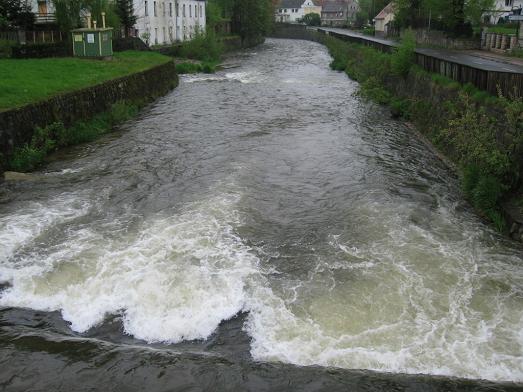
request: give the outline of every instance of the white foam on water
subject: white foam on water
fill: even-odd
[[[57,223],[66,222],[86,214],[89,209],[89,203],[84,195],[76,193],[64,193],[44,202],[40,202],[34,201],[26,203],[16,203],[13,207],[15,211],[12,213],[4,216],[0,216],[0,269],[4,266],[6,261],[15,254],[18,249],[33,240],[45,231]],[[5,276],[0,273],[0,280],[5,280]]]
[[[260,82],[260,75],[254,72],[226,72],[228,73],[208,74],[192,74],[183,76],[183,81],[187,83],[204,82],[212,81],[216,82],[229,81],[233,81],[239,82],[244,84],[255,83]]]
[[[313,279],[297,288],[294,282],[289,282],[292,290],[274,293],[266,287],[254,287],[249,306],[251,310],[246,328],[253,340],[251,353],[256,360],[280,361],[301,365],[318,365],[391,372],[420,373],[506,381],[523,381],[523,278],[521,270],[522,255],[506,256],[478,240],[478,232],[485,230],[478,224],[468,226],[453,218],[450,212],[442,208],[430,218],[436,229],[423,228],[403,218],[409,215],[409,206],[388,206],[382,205],[366,205],[361,212],[370,223],[357,229],[368,234],[368,241],[355,244],[339,235],[331,236],[330,245],[338,251],[336,260],[320,261]],[[455,240],[449,242],[450,232]]]
[[[43,310],[60,310],[65,320],[69,321],[73,330],[83,332],[102,322],[108,314],[121,313],[126,333],[149,342],[177,342],[187,339],[204,339],[211,334],[222,320],[229,319],[245,307],[245,280],[256,271],[257,260],[234,233],[232,228],[238,218],[233,208],[238,199],[236,195],[223,194],[212,199],[190,205],[183,211],[169,215],[165,214],[147,219],[137,231],[109,241],[104,232],[112,229],[109,222],[106,227],[88,228],[78,231],[64,241],[64,246],[49,253],[43,261],[47,268],[42,272],[26,268],[13,269],[13,286],[2,294],[0,305],[26,307]]]

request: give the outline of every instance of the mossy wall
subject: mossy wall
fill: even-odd
[[[78,121],[88,120],[97,114],[107,111],[116,103],[121,101],[150,100],[165,94],[179,83],[173,62],[168,62],[145,71],[112,80],[84,89],[59,95],[47,100],[24,106],[16,109],[0,112],[0,174],[4,170],[6,163],[16,148],[31,142],[34,131],[37,127],[43,128],[54,123],[61,123],[67,127]]]

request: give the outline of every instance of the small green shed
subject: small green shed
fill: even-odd
[[[73,55],[78,57],[99,58],[111,57],[113,55],[112,42],[112,38],[113,28],[81,28],[79,29],[72,30]]]

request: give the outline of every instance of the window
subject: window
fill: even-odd
[[[175,16],[178,17],[179,15],[179,4],[177,1],[175,4]]]
[[[195,4],[195,18],[198,18],[198,8]]]
[[[200,17],[203,17],[203,9],[202,5],[198,6],[200,7]]]
[[[187,16],[186,15],[186,6],[187,5],[183,4],[183,10],[182,8],[183,12],[183,17]]]
[[[163,2],[161,3],[162,11],[163,16],[165,16],[165,3]]]
[[[192,17],[192,5],[189,5],[189,17]]]
[[[145,1],[144,5],[145,9],[145,16],[148,16],[148,1]]]
[[[156,1],[154,1],[153,4],[153,14],[156,18],[157,15],[157,12]]]
[[[155,28],[155,43],[157,46],[158,42],[158,28]]]
[[[513,4],[513,0],[505,0],[505,6],[509,7],[510,5],[510,8]]]
[[[169,16],[171,17],[173,16],[172,11],[172,4],[170,1],[169,6]]]

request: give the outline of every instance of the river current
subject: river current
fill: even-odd
[[[100,141],[68,150],[27,181],[0,183],[0,364],[0,385],[9,390],[86,390],[102,385],[111,390],[167,390],[167,386],[186,390],[239,388],[333,390],[339,385],[366,386],[367,390],[385,390],[383,385],[394,385],[395,390],[471,390],[494,387],[520,389],[523,381],[523,247],[496,233],[478,217],[461,196],[458,179],[406,125],[391,118],[387,110],[357,96],[358,83],[329,69],[330,58],[324,46],[306,41],[270,40],[257,48],[230,56],[228,62],[239,65],[212,75],[183,76],[178,88],[142,111],[141,115]],[[411,376],[407,374],[441,375],[445,377]]]

